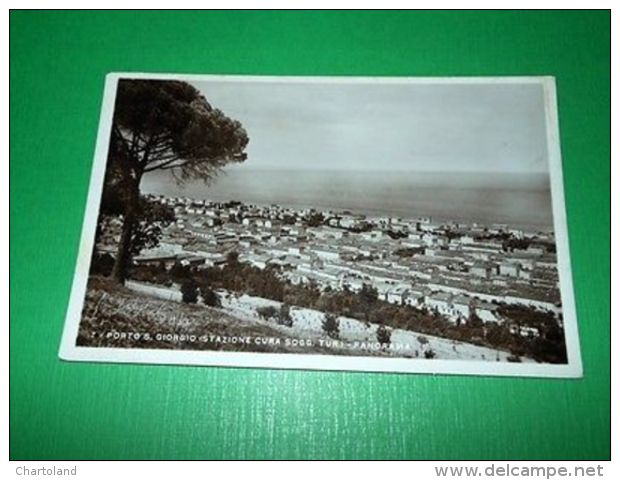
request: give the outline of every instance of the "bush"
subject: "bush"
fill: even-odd
[[[417,340],[421,345],[425,345],[429,343],[428,339],[426,337],[422,336],[418,336],[417,339]]]
[[[436,357],[436,353],[431,349],[429,349],[424,352],[424,357],[427,359],[432,359]]]
[[[290,306],[287,304],[282,304],[280,308],[279,313],[277,319],[277,323],[284,326],[291,327],[293,324],[293,320],[290,313]]]
[[[380,325],[377,329],[376,333],[377,339],[378,342],[383,346],[388,346],[391,342],[391,330],[384,326],[385,325]]]
[[[111,274],[115,261],[113,256],[108,253],[101,254],[95,253],[92,258],[90,270],[90,274],[97,275],[108,276]]]
[[[231,251],[227,253],[226,258],[227,264],[232,268],[238,267],[239,263],[239,253],[236,251]]]
[[[257,314],[264,320],[270,320],[276,317],[278,312],[277,311],[275,307],[271,306],[265,306],[263,307],[258,307],[256,310]]]
[[[189,281],[191,277],[191,273],[189,268],[184,266],[179,263],[175,263],[170,270],[169,274],[171,279],[176,281],[183,282]]]
[[[322,327],[329,337],[336,339],[339,337],[339,320],[337,316],[333,314],[329,313],[324,313],[324,319],[322,322]]]
[[[183,282],[181,286],[182,300],[186,303],[196,303],[198,299],[198,288],[194,280],[189,279]]]
[[[161,285],[169,285],[173,282],[170,281],[168,273],[163,265],[159,264],[160,265],[137,265],[132,267],[129,271],[129,278],[139,281]]]
[[[378,298],[378,290],[370,285],[364,283],[360,292],[359,291],[359,295],[364,305],[372,305],[377,302]]]
[[[207,286],[203,286],[200,290],[201,295],[203,299],[204,304],[208,306],[215,307],[220,307],[221,305],[220,299],[216,292]]]

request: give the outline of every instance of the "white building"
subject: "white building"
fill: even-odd
[[[409,289],[405,286],[397,286],[387,291],[384,295],[385,300],[389,303],[400,305],[403,305],[407,303],[407,299],[409,295]]]
[[[531,245],[527,248],[526,252],[530,254],[538,255],[542,255],[546,252],[545,251],[543,247],[540,247]]]
[[[502,275],[512,277],[518,277],[521,269],[521,264],[514,262],[502,262],[499,266],[499,274]]]
[[[471,312],[470,305],[471,299],[463,295],[458,295],[453,297],[451,302],[452,304],[453,315],[466,321],[470,316]]]
[[[451,295],[443,292],[434,293],[426,297],[425,302],[426,305],[429,309],[434,310],[441,314],[446,315],[451,315],[453,310],[450,303]]]
[[[463,235],[460,239],[461,244],[466,245],[473,244],[475,241],[474,237],[470,235]]]
[[[372,231],[365,232],[360,234],[360,237],[368,241],[378,241],[382,239],[383,237],[383,232],[379,230],[370,230]]]
[[[333,250],[322,248],[313,247],[308,250],[319,258],[325,260],[337,260],[341,257],[337,250]]]
[[[497,314],[497,306],[491,303],[481,302],[477,302],[474,309],[476,315],[482,320],[486,322],[494,322],[496,323],[500,321],[499,317]]]
[[[416,307],[420,307],[424,302],[425,297],[425,293],[421,290],[415,289],[409,289],[408,294],[405,300],[405,304]]]
[[[492,264],[485,262],[475,262],[470,268],[469,270],[472,275],[482,278],[488,278],[492,275],[494,268]]]

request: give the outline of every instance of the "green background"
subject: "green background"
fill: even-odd
[[[10,455],[12,459],[402,458],[417,459],[604,459],[610,455],[610,18],[609,12],[30,12],[10,13],[10,330]],[[57,353],[72,280],[93,155],[105,73],[114,71],[253,74],[340,75],[553,75],[557,76],[566,198],[575,289],[585,373],[582,380],[500,378],[90,364],[61,362]]]

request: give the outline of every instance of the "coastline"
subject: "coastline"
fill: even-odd
[[[199,182],[191,182],[184,187],[154,175],[145,177],[143,193],[218,202],[238,201],[259,206],[277,205],[289,208],[346,211],[371,217],[395,217],[405,219],[431,217],[434,221],[489,225],[499,224],[532,232],[553,233],[550,189],[548,183],[548,174],[487,174],[480,177],[476,172],[442,174],[435,172],[414,172],[413,176],[401,176],[407,172],[351,172],[339,171],[303,172],[292,170],[242,170],[238,168],[219,176],[209,185]]]

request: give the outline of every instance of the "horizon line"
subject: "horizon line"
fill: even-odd
[[[500,170],[461,170],[457,169],[451,170],[411,169],[403,168],[387,169],[372,169],[364,168],[356,169],[343,167],[337,168],[328,167],[322,168],[302,168],[290,167],[268,166],[251,166],[245,167],[244,165],[243,170],[260,171],[267,171],[318,172],[340,172],[363,173],[383,173],[387,172],[400,173],[425,173],[448,174],[454,173],[457,174],[523,174],[550,175],[549,170],[514,171]],[[242,165],[229,165],[233,168],[222,167],[223,172],[242,169]]]

